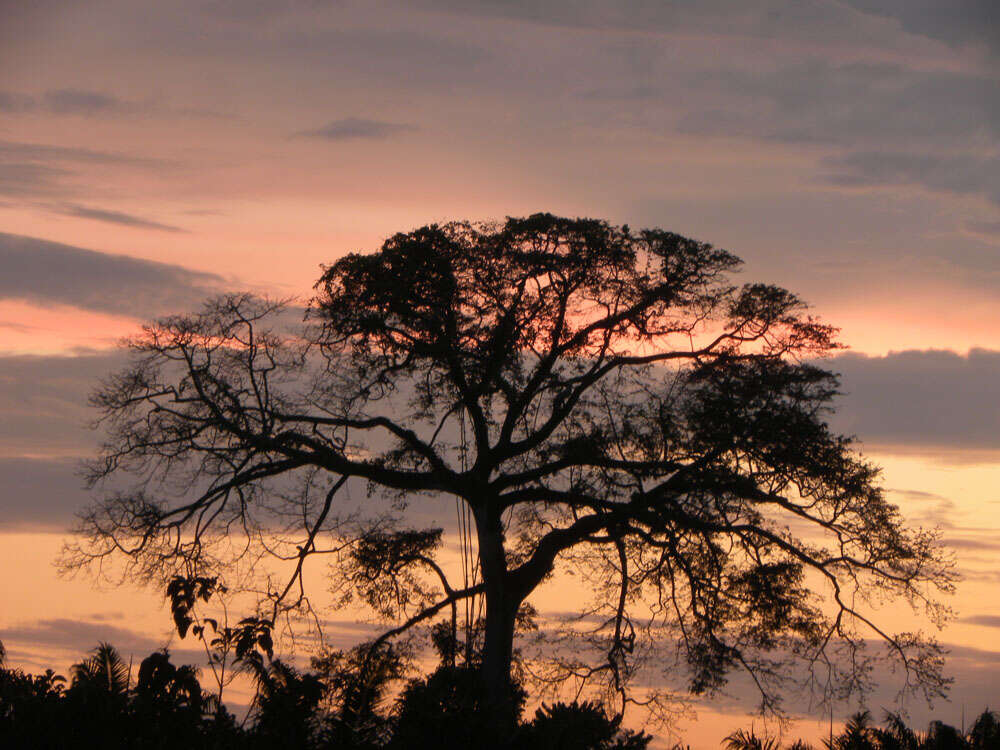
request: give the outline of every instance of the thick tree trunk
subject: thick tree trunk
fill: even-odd
[[[477,511],[476,516],[481,570],[485,586],[486,610],[484,649],[481,673],[483,682],[485,747],[505,747],[513,724],[514,705],[511,677],[513,642],[516,612],[521,603],[521,597],[511,584],[507,571],[503,535],[499,515]]]

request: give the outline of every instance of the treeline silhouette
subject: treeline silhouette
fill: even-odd
[[[438,747],[453,749],[481,747],[484,735],[481,681],[477,680],[478,665],[443,662],[432,674],[407,681],[397,697],[390,696],[390,685],[401,677],[402,658],[389,646],[373,651],[336,652],[312,660],[312,670],[302,671],[277,658],[266,661],[257,653],[241,663],[257,689],[247,717],[240,721],[215,695],[201,686],[196,667],[173,665],[167,648],[151,654],[141,662],[136,673],[111,644],[101,643],[84,659],[71,667],[69,679],[50,670],[38,676],[5,665],[0,643],[0,748],[175,748],[225,750],[231,749],[362,750]],[[518,688],[514,717],[515,746],[528,749],[645,750],[653,737],[620,727],[620,718],[609,718],[597,702],[543,704],[530,719],[523,715],[527,694]]]
[[[932,721],[925,733],[910,728],[899,713],[885,711],[883,726],[877,726],[869,710],[859,711],[851,716],[840,733],[822,741],[819,747],[829,750],[997,750],[1000,746],[1000,715],[987,709],[976,718],[967,732],[938,721]],[[752,728],[748,730],[737,730],[723,741],[724,750],[781,750],[782,746],[789,750],[811,750],[812,746],[800,740],[784,746],[777,738],[764,734],[758,736]]]
[[[173,665],[167,648],[153,653],[140,662],[136,674],[114,646],[103,642],[71,668],[69,680],[50,669],[38,676],[7,666],[0,643],[0,748],[66,748],[70,747],[231,749],[363,750],[437,747],[455,750],[482,746],[482,691],[475,664],[458,664],[442,651],[442,662],[431,675],[409,680],[394,699],[389,686],[402,677],[403,658],[392,647],[331,653],[312,660],[310,671],[302,671],[277,658],[267,662],[258,654],[244,659],[242,668],[252,679],[257,692],[244,720],[238,720],[213,693],[202,688],[196,667]],[[609,718],[597,702],[543,704],[529,720],[523,716],[527,693],[518,687],[515,703],[513,747],[536,750],[647,750],[652,736],[620,727],[620,718]],[[868,710],[852,715],[840,733],[819,743],[825,750],[1000,750],[1000,715],[987,709],[964,731],[935,720],[924,733],[911,729],[899,714],[886,712],[883,726],[877,726]],[[784,744],[778,738],[751,729],[734,731],[721,744],[727,750],[813,750],[813,746],[800,740]],[[680,743],[672,750],[691,750]]]

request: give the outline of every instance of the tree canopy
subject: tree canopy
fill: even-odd
[[[497,223],[450,222],[392,236],[375,253],[347,255],[324,269],[300,329],[288,326],[290,306],[242,294],[213,300],[198,314],[160,319],[131,340],[132,365],[108,379],[94,397],[108,436],[100,458],[90,465],[91,482],[134,476],[135,487],[100,500],[82,516],[82,542],[68,549],[64,564],[75,568],[123,559],[130,574],[157,583],[206,580],[275,559],[287,576],[258,584],[262,606],[252,627],[311,605],[302,570],[314,559],[327,562],[337,593],[369,604],[387,625],[384,640],[457,615],[473,598],[486,604],[482,620],[465,626],[482,640],[474,662],[490,706],[509,704],[516,642],[526,648],[520,663],[525,678],[603,696],[620,713],[630,701],[662,709],[671,697],[642,671],[673,648],[672,674],[698,694],[720,689],[735,669],[752,677],[764,711],[778,711],[785,681],[797,678],[827,691],[868,687],[870,641],[883,644],[905,674],[904,687],[934,697],[945,688],[940,648],[920,633],[894,633],[877,620],[877,604],[902,598],[939,622],[946,613],[935,597],[952,586],[952,573],[934,532],[909,528],[879,487],[879,471],[826,424],[838,378],[814,362],[836,348],[835,329],[810,317],[799,297],[774,285],[733,282],[741,262],[729,252],[668,232],[538,214]],[[594,596],[564,628],[545,625],[518,641],[530,596],[563,566],[584,577]],[[443,560],[442,531],[407,524],[408,510],[444,498],[457,503],[473,548],[475,569],[459,574]],[[347,502],[351,479],[368,483],[369,500]]]

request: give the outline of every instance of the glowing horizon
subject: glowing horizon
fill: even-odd
[[[97,449],[86,395],[122,361],[116,343],[152,318],[194,310],[212,293],[245,290],[308,303],[321,267],[350,252],[373,252],[393,233],[451,220],[490,220],[542,211],[672,231],[725,249],[745,260],[734,281],[775,283],[800,296],[848,348],[823,363],[844,376],[833,429],[858,436],[860,451],[883,465],[886,490],[913,523],[939,525],[965,576],[954,602],[959,616],[943,633],[960,677],[952,702],[926,714],[956,721],[957,706],[987,695],[1000,668],[1000,576],[1000,298],[1000,77],[992,0],[972,0],[949,9],[876,0],[816,0],[794,8],[775,0],[740,4],[531,2],[305,3],[275,0],[156,3],[125,0],[47,1],[9,7],[0,26],[0,491],[0,564],[14,573],[1,588],[0,635],[15,666],[62,665],[103,627],[137,649],[172,641],[160,593],[127,589],[95,594],[86,582],[56,580],[47,562],[76,510],[88,501],[73,467]],[[685,723],[688,742],[710,744],[750,721],[745,689],[702,709],[709,721]]]

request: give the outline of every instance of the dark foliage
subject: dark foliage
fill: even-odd
[[[483,739],[498,731],[508,736],[513,735],[522,711],[526,697],[524,690],[515,684],[506,702],[507,710],[499,717],[486,711],[487,698],[476,668],[464,666],[442,666],[426,677],[413,680],[406,685],[400,699],[394,734],[389,747],[400,750],[411,747],[425,747],[439,744],[444,747],[475,747],[483,744]]]
[[[140,664],[137,681],[131,685],[130,669],[113,646],[101,643],[88,657],[72,667],[72,682],[65,688],[65,679],[48,671],[43,676],[32,676],[15,669],[0,669],[0,747],[51,749],[74,747],[160,749],[183,747],[198,750],[223,750],[245,746],[243,734],[229,712],[209,695],[204,694],[192,666],[173,666],[166,650],[153,653]]]
[[[394,644],[384,643],[374,647],[363,645],[346,652],[338,651],[313,659],[312,665],[325,686],[325,705],[327,712],[325,735],[327,744],[333,747],[355,750],[368,750],[386,745],[391,737],[394,718],[390,694],[391,687],[404,676],[407,662],[405,654]]]
[[[253,710],[242,725],[212,695],[201,690],[195,668],[173,665],[166,650],[155,652],[141,662],[135,681],[115,648],[102,643],[72,669],[72,683],[50,671],[36,677],[0,663],[0,748],[51,750],[67,748],[233,750],[391,750],[434,748],[466,750],[483,747],[482,734],[494,719],[482,710],[483,690],[474,666],[441,664],[432,674],[408,681],[394,700],[389,687],[403,676],[404,656],[388,645],[332,653],[313,661],[314,671],[301,672],[277,659],[265,663],[259,652],[247,657],[258,691]],[[508,717],[509,747],[519,750],[648,750],[651,735],[621,728],[621,716],[609,717],[596,702],[542,704],[528,722],[521,718],[527,695],[516,685]],[[967,734],[940,722],[932,722],[926,733],[912,731],[898,714],[886,713],[884,727],[876,726],[867,710],[851,716],[840,734],[822,744],[829,750],[1000,750],[1000,717],[987,709],[973,723]],[[734,732],[722,742],[726,750],[779,750],[779,740],[751,729]],[[790,750],[811,750],[799,740],[786,746]]]
[[[537,710],[533,719],[522,728],[518,736],[521,747],[542,750],[646,750],[653,737],[644,733],[620,729],[621,717],[608,718],[602,706],[596,702],[568,703],[558,702],[549,706],[544,705]]]

